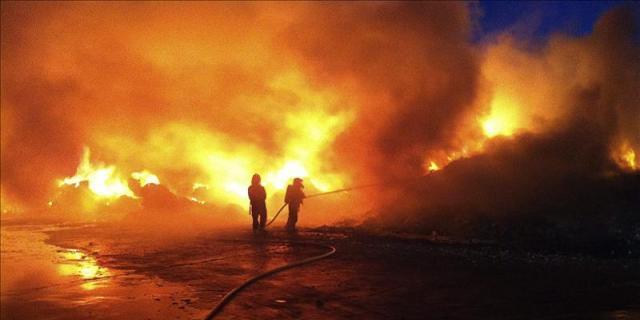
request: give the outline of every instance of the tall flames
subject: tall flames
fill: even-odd
[[[126,180],[124,180],[118,175],[114,166],[108,166],[101,164],[93,165],[90,160],[90,150],[85,147],[82,158],[74,176],[65,178],[59,182],[59,186],[66,185],[72,185],[79,188],[81,182],[87,182],[90,190],[95,194],[99,196],[109,198],[123,196],[128,196],[133,197],[134,195],[128,186]]]
[[[138,143],[117,134],[106,137],[101,143],[105,148],[127,160],[123,167],[131,167],[130,162],[137,162],[159,172],[166,172],[174,169],[191,171],[191,175],[174,177],[170,174],[162,178],[163,183],[176,194],[201,201],[245,205],[247,201],[247,184],[254,173],[259,173],[266,188],[273,193],[282,192],[294,177],[305,178],[308,186],[320,192],[343,187],[349,182],[349,176],[339,170],[327,170],[326,160],[331,154],[330,147],[338,134],[347,128],[353,117],[350,111],[327,112],[336,102],[335,93],[313,90],[299,72],[288,71],[269,82],[268,86],[275,91],[291,92],[301,110],[292,110],[277,114],[276,127],[272,129],[261,127],[259,123],[253,125],[263,132],[276,131],[280,150],[274,155],[260,146],[219,132],[208,130],[195,123],[173,123],[161,126],[148,135],[145,142]],[[148,184],[160,184],[160,178],[146,169],[125,174],[125,169],[99,162],[92,164],[89,148],[85,148],[75,175],[60,180],[59,185],[72,185],[78,187],[80,183],[86,181],[90,190],[99,197],[108,198],[123,196],[137,197],[128,186],[127,176],[137,180],[141,186]],[[257,101],[275,110],[285,108],[280,101]],[[131,149],[136,149],[133,153],[140,158],[132,159]],[[192,194],[195,189],[200,191],[197,196]],[[182,186],[191,185],[190,189]]]

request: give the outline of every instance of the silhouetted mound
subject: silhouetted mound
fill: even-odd
[[[124,225],[128,224],[145,226],[148,230],[156,230],[161,233],[168,230],[177,231],[190,231],[215,227],[225,227],[238,223],[241,216],[239,207],[231,205],[224,207],[184,197],[176,194],[165,186],[156,184],[148,184],[144,186],[137,186],[130,182],[131,188],[139,199],[141,206],[140,210],[130,213],[123,221]]]
[[[544,136],[523,135],[511,140],[496,141],[487,153],[455,162],[443,170],[427,176],[414,183],[400,187],[402,196],[385,208],[379,218],[369,221],[370,225],[384,225],[391,229],[421,233],[435,232],[458,238],[492,240],[504,245],[552,251],[575,251],[601,255],[640,255],[640,173],[619,171],[600,151],[607,144],[592,140],[594,135],[575,136],[575,128]]]

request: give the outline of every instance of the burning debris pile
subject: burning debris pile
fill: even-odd
[[[2,3],[2,205],[5,210],[59,209],[62,214],[124,218],[145,212],[194,212],[220,224],[246,215],[246,188],[254,172],[262,174],[272,211],[280,205],[286,185],[294,177],[304,177],[309,194],[380,181],[404,182],[306,202],[306,223],[325,224],[343,220],[364,220],[381,227],[424,232],[435,230],[464,236],[521,237],[510,233],[537,223],[551,234],[599,235],[617,241],[638,241],[638,179],[640,143],[640,70],[637,23],[632,11],[619,8],[603,15],[590,35],[579,37],[557,34],[544,44],[533,44],[508,33],[481,44],[470,41],[476,12],[464,3],[369,3],[347,4],[283,3],[277,4],[155,3]]]
[[[587,251],[592,253],[637,256],[640,245],[640,176],[636,154],[640,140],[640,54],[637,25],[632,14],[621,9],[610,12],[601,18],[590,36],[573,40],[558,36],[534,54],[512,47],[509,41],[488,49],[486,66],[494,78],[500,74],[501,64],[508,64],[512,69],[508,78],[527,79],[508,85],[504,90],[529,91],[519,97],[528,97],[527,109],[521,110],[510,105],[517,121],[499,126],[501,115],[492,116],[501,106],[492,103],[490,119],[483,123],[485,134],[492,138],[484,143],[481,152],[452,163],[442,171],[425,177],[418,182],[399,187],[401,195],[385,208],[379,220],[372,223],[404,231],[425,232],[434,231],[466,239],[475,238],[497,240],[503,243],[555,250]],[[499,99],[502,88],[498,86],[494,100]],[[522,113],[532,113],[529,119]],[[551,113],[535,115],[539,111]],[[501,126],[501,135],[495,134]]]

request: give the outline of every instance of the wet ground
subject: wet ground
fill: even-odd
[[[323,253],[325,249],[290,241],[332,244],[339,250],[334,256],[302,267],[286,271],[252,285],[229,304],[219,319],[577,319],[640,319],[640,261],[620,259],[610,260],[580,256],[527,253],[485,246],[453,244],[436,241],[364,235],[348,230],[330,229],[302,231],[296,237],[277,231],[255,235],[244,230],[213,231],[195,235],[144,234],[112,226],[72,225],[2,225],[2,266],[1,319],[202,319],[227,292],[253,275],[289,262]]]

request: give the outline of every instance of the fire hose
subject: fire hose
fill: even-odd
[[[223,309],[238,293],[252,284],[262,279],[283,271],[326,258],[334,254],[336,250],[334,246],[307,242],[303,242],[289,241],[290,244],[307,245],[320,247],[328,249],[328,251],[320,255],[292,262],[261,273],[247,280],[227,293],[205,318],[207,320],[211,320],[222,312]],[[370,187],[381,185],[378,183],[347,188],[309,195],[304,198],[311,198],[316,197]],[[280,208],[270,222],[266,226],[271,225],[277,218],[288,203],[284,203]]]
[[[306,199],[311,198],[328,195],[338,193],[351,191],[353,190],[367,188],[382,185],[381,183],[374,183],[376,184],[371,184],[363,185],[347,188],[339,189],[331,191],[314,194],[305,197]],[[272,224],[278,217],[282,210],[286,207],[287,203],[284,203],[280,208],[274,216],[271,221],[270,221],[266,224],[265,228]]]
[[[325,248],[330,250],[323,254],[292,262],[261,273],[247,280],[227,293],[205,318],[207,320],[211,320],[222,312],[223,309],[238,293],[252,284],[262,279],[283,271],[326,258],[334,254],[336,250],[334,246],[307,242],[288,241],[287,243],[299,245],[307,245]]]
[[[307,242],[288,241],[289,244],[307,245],[325,248],[329,250],[323,254],[300,260],[289,263],[261,273],[247,280],[227,293],[205,318],[207,320],[211,320],[222,312],[223,309],[238,293],[252,284],[262,279],[283,271],[326,258],[334,254],[336,250],[334,246]],[[363,185],[314,194],[304,197],[307,198],[311,198],[359,189],[367,188],[382,185],[382,183],[377,183],[375,184],[371,184]],[[287,202],[280,207],[273,219],[267,223],[265,227],[271,225],[277,218],[287,204]]]

